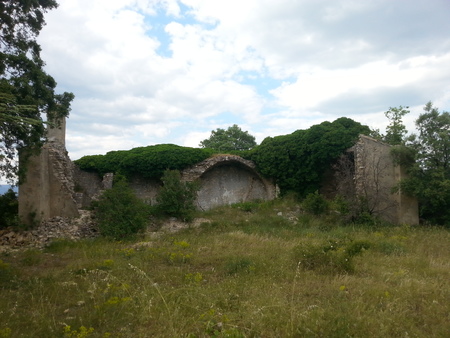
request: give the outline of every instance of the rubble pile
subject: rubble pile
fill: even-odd
[[[36,228],[26,231],[19,231],[8,228],[0,230],[0,252],[15,248],[26,247],[42,248],[50,242],[56,239],[64,239],[75,240],[83,238],[87,238],[96,237],[98,234],[95,223],[92,218],[91,212],[86,210],[80,210],[80,217],[76,218],[55,217],[43,222]]]

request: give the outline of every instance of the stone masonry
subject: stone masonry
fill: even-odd
[[[369,206],[375,215],[389,222],[396,224],[407,224],[414,225],[419,223],[418,212],[418,202],[416,198],[405,195],[401,191],[393,193],[392,188],[402,179],[406,176],[405,168],[394,163],[391,153],[391,146],[383,143],[365,135],[361,135],[358,141],[351,150],[354,152],[354,160],[355,170],[354,179],[356,194],[366,199]]]
[[[27,164],[26,181],[19,186],[19,216],[22,222],[31,224],[57,217],[73,218],[79,215],[79,209],[88,207],[93,199],[97,198],[102,191],[112,186],[112,174],[106,174],[103,178],[94,173],[83,172],[73,164],[69,158],[65,146],[65,120],[48,130],[48,141],[43,147],[38,155],[32,155]],[[390,155],[390,147],[369,137],[362,136],[353,148],[355,172],[354,179],[356,194],[366,198],[372,206],[375,214],[393,223],[418,224],[418,211],[417,200],[399,193],[392,194],[391,189],[405,174],[404,168],[395,165]],[[197,209],[207,210],[217,206],[256,200],[270,200],[277,197],[278,191],[276,184],[258,174],[254,163],[235,155],[215,155],[181,172],[183,181],[197,181],[200,187],[197,197]],[[137,196],[149,204],[154,204],[162,182],[135,177],[129,183]]]
[[[56,216],[75,217],[79,215],[77,206],[74,197],[73,165],[68,156],[65,146],[65,120],[58,125],[54,126],[48,130],[48,141],[40,150],[39,154],[31,156],[26,163],[27,169],[25,180],[19,187],[19,217],[21,221],[26,224],[31,225]]]

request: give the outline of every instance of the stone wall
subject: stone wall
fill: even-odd
[[[207,210],[217,206],[256,200],[267,200],[274,199],[277,195],[276,187],[268,180],[260,176],[256,170],[254,163],[234,155],[218,155],[207,159],[181,172],[183,181],[198,181],[200,186],[197,196],[196,204],[198,209]],[[89,206],[90,202],[98,196],[105,187],[101,178],[93,173],[88,173],[76,168],[74,176],[79,197],[79,205],[83,207]],[[162,185],[161,180],[151,179],[146,179],[136,176],[129,180],[129,185],[140,199],[151,205],[155,205],[157,195]]]
[[[270,200],[276,198],[277,194],[276,186],[271,182],[263,177],[256,171],[254,163],[235,155],[216,155],[182,172],[182,178],[186,181],[192,181],[197,180],[200,185],[196,200],[197,208],[201,210],[207,210],[217,206],[256,200]]]
[[[31,156],[26,163],[27,169],[25,180],[19,187],[19,217],[22,222],[30,225],[37,222],[57,216],[74,217],[78,216],[78,211],[77,204],[74,197],[73,165],[68,156],[64,146],[57,142],[51,142],[44,145],[39,154]]]
[[[391,146],[385,144],[367,136],[361,135],[358,141],[352,149],[354,156],[355,174],[354,172],[355,190],[357,195],[366,199],[369,207],[375,215],[389,222],[397,224],[401,224],[405,223],[414,225],[419,223],[418,214],[418,204],[417,199],[401,193],[393,193],[392,188],[406,175],[405,168],[395,164],[391,155]]]
[[[156,205],[156,198],[160,189],[162,184],[159,180],[153,179],[146,179],[139,177],[134,177],[129,181],[129,185],[133,190],[137,197],[144,201],[146,203],[152,205]]]
[[[48,131],[48,141],[37,155],[31,156],[27,164],[27,172],[26,181],[19,186],[19,216],[23,222],[29,224],[54,217],[75,217],[79,215],[78,208],[87,208],[96,197],[104,190],[112,187],[112,173],[101,177],[94,173],[85,172],[76,167],[70,160],[64,145],[65,129],[64,121]],[[366,198],[374,214],[393,223],[418,224],[418,205],[417,200],[399,193],[392,194],[390,189],[405,176],[405,169],[395,165],[390,154],[391,147],[366,136],[362,136],[352,149],[354,161],[350,182],[357,196]],[[254,163],[235,155],[215,155],[181,172],[183,181],[197,181],[200,187],[196,202],[199,210],[207,210],[217,206],[256,200],[270,200],[276,198],[278,194],[277,186],[258,173]],[[136,195],[147,203],[155,204],[161,181],[134,177],[129,182]]]
[[[86,208],[90,206],[92,201],[98,198],[101,192],[112,187],[113,175],[112,173],[106,174],[102,177],[96,173],[88,172],[81,170],[78,166],[74,165],[73,177],[75,184],[75,198],[77,202],[78,208]]]

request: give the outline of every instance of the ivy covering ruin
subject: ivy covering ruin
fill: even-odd
[[[360,134],[369,134],[370,128],[348,118],[343,117],[331,122],[324,122],[305,130],[298,130],[290,134],[276,137],[267,137],[260,145],[249,151],[232,151],[232,153],[255,162],[256,168],[263,176],[273,179],[279,186],[282,193],[293,191],[302,196],[306,195],[319,189],[323,175],[337,157],[354,144]],[[211,156],[218,151],[206,149],[184,147],[170,144],[135,148],[127,151],[111,151],[104,155],[96,155],[86,156],[74,162],[83,170],[95,172],[101,175],[110,172],[119,173],[128,177],[137,176],[148,178],[160,179],[165,170],[182,170],[202,161]]]

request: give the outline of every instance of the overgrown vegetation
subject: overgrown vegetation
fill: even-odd
[[[424,111],[415,122],[418,133],[409,134],[402,120],[403,116],[409,113],[408,107],[391,108],[384,114],[389,120],[389,124],[386,129],[386,135],[378,134],[379,139],[394,146],[392,150],[393,159],[407,171],[408,177],[404,178],[396,189],[418,198],[419,203],[420,217],[430,223],[450,226],[450,112],[439,112],[438,108],[434,107],[431,101],[424,106]]]
[[[413,195],[419,199],[420,211],[421,217],[432,223],[445,225],[450,227],[450,113],[446,112],[440,112],[429,102],[424,108],[424,113],[420,115],[416,122],[416,126],[419,132],[417,135],[409,136],[406,141],[408,146],[415,151],[415,157],[416,161],[410,167],[408,172],[410,177],[402,181],[401,187],[404,191]]]
[[[232,151],[240,151],[249,150],[255,147],[257,144],[254,136],[249,134],[248,131],[243,131],[238,125],[234,124],[234,125],[227,128],[227,130],[219,128],[215,130],[211,131],[210,137],[200,142],[199,146],[203,148],[208,148],[223,152]]]
[[[307,195],[302,204],[305,211],[310,213],[314,215],[321,215],[328,211],[328,207],[329,209],[328,201],[321,195],[320,195],[317,190],[315,193],[311,193]]]
[[[117,240],[124,239],[134,235],[145,228],[148,223],[149,215],[149,206],[147,205],[135,195],[132,189],[127,184],[125,180],[119,178],[114,184],[112,188],[103,192],[98,201],[93,203],[97,224],[100,232],[103,236],[113,238]]]
[[[17,194],[12,190],[14,189],[9,189],[6,193],[0,196],[0,229],[5,228],[11,226],[18,226],[18,201]]]
[[[139,238],[134,241],[111,241],[103,239],[54,242],[42,251],[34,249],[0,255],[0,310],[0,335],[14,337],[293,337],[392,337],[405,335],[419,337],[446,337],[450,329],[450,290],[447,286],[449,278],[450,233],[448,229],[436,227],[370,226],[341,223],[335,213],[316,216],[303,212],[294,199],[286,198],[270,202],[241,204],[235,207],[224,207],[200,214],[211,221],[196,228],[189,228],[179,232]]]
[[[184,147],[171,144],[162,144],[160,145],[134,148],[127,151],[113,151],[109,152],[105,155],[97,155],[85,156],[78,160],[74,161],[82,170],[96,172],[102,175],[111,172],[124,175],[129,178],[135,175],[138,175],[144,178],[152,178],[159,179],[162,177],[165,170],[181,170],[204,160],[212,155],[213,151],[209,149],[204,149]]]
[[[181,175],[179,171],[175,170],[166,170],[163,175],[162,179],[163,185],[160,191],[158,192],[156,209],[160,214],[179,218],[185,221],[191,221],[195,210],[195,205],[196,193],[198,189],[196,182],[185,182],[181,181]]]
[[[305,130],[298,130],[292,134],[265,139],[262,144],[249,151],[231,151],[255,162],[258,170],[266,177],[273,178],[280,187],[283,194],[293,191],[302,197],[319,189],[323,174],[343,151],[353,145],[361,133],[369,134],[370,128],[343,116],[333,122],[324,122]],[[204,149],[190,148],[167,144],[132,149],[128,151],[113,151],[103,155],[86,156],[74,162],[83,170],[98,172],[102,175],[108,172],[120,173],[129,177],[139,175],[143,177],[160,179],[165,170],[182,170],[207,158],[215,152],[211,149]]]
[[[261,144],[252,151],[244,156],[254,161],[258,169],[264,176],[274,178],[279,186],[283,194],[294,192],[303,197],[320,189],[320,185],[324,174],[332,164],[343,152],[354,144],[360,134],[366,134],[370,132],[369,128],[348,118],[343,117],[331,122],[324,122],[305,130],[298,130],[288,135],[266,138]]]

